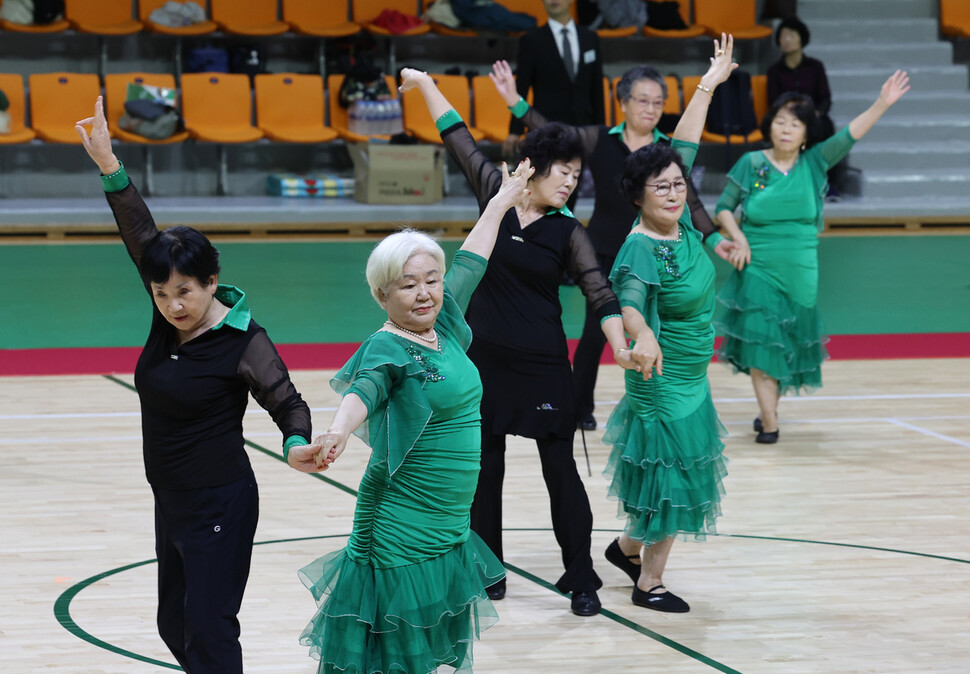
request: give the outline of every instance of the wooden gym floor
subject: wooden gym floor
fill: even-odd
[[[666,585],[692,604],[689,615],[664,615],[632,606],[628,579],[602,559],[602,551],[622,527],[600,474],[608,453],[599,431],[586,435],[593,475],[588,478],[579,435],[575,453],[595,510],[594,560],[605,585],[599,593],[605,609],[597,618],[577,618],[551,586],[561,571],[534,445],[518,438],[510,442],[506,485],[506,547],[510,569],[507,599],[496,603],[501,619],[475,647],[477,673],[501,674],[625,672],[965,672],[970,670],[970,526],[967,500],[970,450],[970,360],[833,361],[825,365],[825,387],[814,395],[782,401],[780,444],[755,445],[750,425],[756,410],[747,378],[712,364],[711,379],[717,407],[732,436],[726,440],[730,462],[719,534],[702,543],[675,543],[665,577]],[[152,502],[142,469],[138,402],[128,377],[0,377],[0,672],[137,673],[178,669],[156,634]],[[249,450],[261,489],[261,515],[251,577],[241,616],[247,672],[315,672],[316,664],[295,641],[315,606],[295,575],[298,567],[344,544],[352,522],[355,489],[368,453],[358,440],[322,479],[294,472],[281,462],[278,431],[255,403],[245,422]],[[327,384],[330,372],[298,371],[293,376],[314,411],[317,429],[326,427],[337,399]],[[616,366],[602,367],[596,415],[602,426],[622,392],[622,378]]]

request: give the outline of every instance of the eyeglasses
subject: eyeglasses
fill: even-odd
[[[662,109],[665,103],[664,99],[631,98],[626,100],[641,107]]]
[[[656,195],[661,196],[666,196],[670,193],[671,189],[678,193],[682,193],[686,191],[687,183],[683,178],[672,182],[663,182],[655,184],[645,184],[645,187],[652,187]]]

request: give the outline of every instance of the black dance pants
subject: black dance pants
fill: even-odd
[[[243,672],[238,615],[248,578],[258,515],[258,488],[252,471],[246,477],[226,485],[181,491],[154,488],[159,603],[157,617],[159,634],[182,668],[191,674],[234,674]]]
[[[597,378],[599,365],[607,340],[602,330],[600,321],[592,307],[587,303],[583,331],[573,358],[573,386],[576,416],[578,421],[592,415],[594,410],[594,391]],[[609,275],[616,257],[599,254],[597,256],[604,274]]]
[[[574,459],[572,437],[567,439],[552,437],[537,441],[543,477],[548,491],[554,532],[560,548],[565,572],[554,585],[563,593],[597,590],[603,585],[593,568],[591,553],[591,533],[593,520],[589,500]],[[481,468],[477,490],[471,510],[471,527],[484,541],[498,558],[504,562],[502,539],[502,491],[505,469],[506,436],[483,432]]]

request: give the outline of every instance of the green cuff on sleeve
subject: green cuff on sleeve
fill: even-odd
[[[613,313],[603,317],[600,321],[600,323],[601,327],[603,323],[608,320],[612,318],[620,318],[622,321],[622,316],[621,314],[617,314]]]
[[[120,168],[116,171],[109,175],[100,175],[103,188],[106,193],[120,191],[127,187],[130,181],[125,169],[123,163],[119,161]]]
[[[725,239],[719,232],[715,231],[708,236],[704,243],[707,246],[713,251],[719,243]]]
[[[292,447],[310,444],[308,440],[298,435],[288,436],[284,442],[283,451],[283,458],[285,462],[287,462],[289,452]]]
[[[525,99],[520,96],[520,97],[516,104],[509,109],[513,116],[520,120],[528,111],[530,106]]]
[[[435,122],[436,127],[439,133],[440,133],[452,126],[463,121],[460,115],[452,108],[440,116]]]

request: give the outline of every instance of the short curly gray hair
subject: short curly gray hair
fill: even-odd
[[[661,88],[664,100],[668,98],[668,90],[665,79],[657,70],[650,66],[642,65],[631,68],[624,72],[616,86],[617,98],[621,103],[630,99],[633,87],[637,81],[644,80],[650,80],[656,82]]]
[[[446,270],[446,263],[444,251],[434,238],[424,233],[408,228],[387,236],[372,251],[366,264],[366,276],[372,296],[383,309],[383,299],[390,285],[403,276],[403,268],[411,257],[420,253],[428,253],[440,266],[440,270],[443,278]]]

